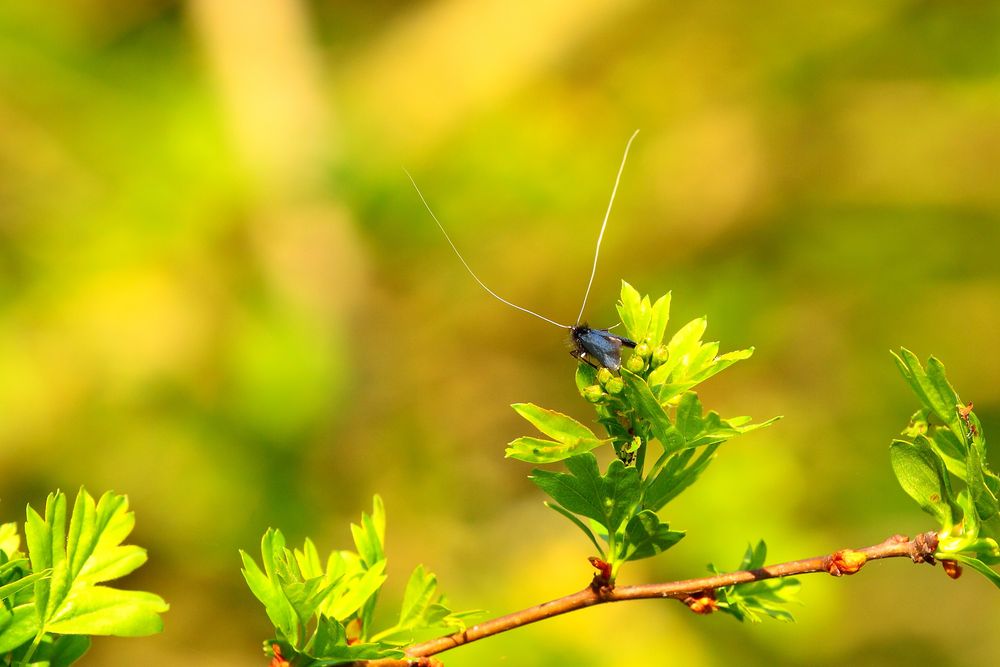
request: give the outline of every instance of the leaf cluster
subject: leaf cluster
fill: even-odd
[[[714,591],[717,608],[741,621],[761,622],[763,616],[783,621],[793,621],[793,617],[785,608],[789,603],[797,601],[797,595],[800,585],[798,580],[790,577],[765,579],[749,583],[718,588]],[[767,546],[762,539],[755,545],[749,545],[737,570],[744,571],[761,568],[766,564]],[[714,565],[709,565],[709,570],[715,574],[722,574]]]
[[[44,665],[51,667],[70,665],[82,656],[90,646],[89,635],[142,636],[162,631],[162,615],[169,607],[160,597],[148,592],[117,589],[100,584],[128,575],[146,561],[146,551],[138,546],[121,544],[134,528],[135,519],[125,496],[107,492],[97,502],[82,488],[77,494],[71,515],[67,518],[67,496],[61,492],[50,494],[46,501],[44,517],[28,505],[25,527],[27,554],[23,554],[15,523],[0,525],[0,665]]]
[[[412,643],[417,635],[448,629],[464,631],[466,619],[477,612],[453,612],[437,589],[436,577],[419,564],[413,571],[406,587],[398,620],[392,626],[376,632],[373,628],[374,613],[380,591],[386,579],[385,532],[385,512],[381,498],[375,495],[371,514],[363,513],[360,524],[350,525],[356,551],[334,550],[324,561],[312,541],[307,538],[302,549],[289,549],[280,530],[268,529],[261,540],[261,565],[242,550],[243,574],[252,592],[263,605],[275,628],[275,637],[265,643],[265,653],[299,667],[314,667],[385,658],[403,658],[402,647]]]
[[[960,562],[981,573],[1000,588],[1000,574],[989,566],[1000,563],[1000,501],[1000,478],[988,468],[985,434],[979,419],[972,410],[972,404],[964,404],[947,379],[943,363],[931,356],[924,367],[912,352],[904,348],[893,355],[902,374],[920,401],[921,407],[911,418],[901,436],[890,444],[891,465],[902,488],[926,512],[935,518],[941,527],[936,557]]]
[[[713,411],[705,412],[693,388],[738,361],[751,357],[752,348],[719,355],[719,343],[701,340],[708,324],[704,317],[685,324],[665,343],[671,298],[669,293],[654,302],[623,281],[618,310],[627,335],[637,343],[631,356],[625,360],[620,375],[582,363],[577,368],[576,382],[582,396],[594,405],[597,420],[608,434],[601,438],[585,425],[561,413],[531,404],[515,404],[514,409],[548,438],[521,437],[508,444],[507,457],[540,464],[564,462],[566,473],[536,468],[530,478],[553,499],[547,505],[574,523],[598,549],[602,559],[611,565],[612,581],[622,563],[649,557],[673,547],[685,535],[662,521],[657,513],[698,478],[711,463],[719,446],[733,437],[770,425],[774,420],[753,424],[748,416],[725,419]],[[615,456],[603,473],[593,450],[609,444]]]

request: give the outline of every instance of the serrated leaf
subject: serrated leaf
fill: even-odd
[[[573,441],[598,439],[596,435],[588,428],[574,419],[558,412],[545,409],[531,403],[512,404],[514,410],[532,424],[541,432],[559,442],[567,443]]]
[[[582,440],[578,439],[564,443],[530,437],[520,437],[510,443],[505,451],[505,457],[532,463],[538,463],[543,464],[561,461],[573,456],[588,452],[611,441],[594,439]]]
[[[617,309],[622,322],[629,336],[636,342],[640,342],[646,337],[650,322],[652,311],[648,297],[643,297],[628,283],[622,280],[621,296]]]
[[[643,508],[658,511],[692,484],[705,470],[712,461],[719,444],[706,446],[695,458],[696,450],[690,449],[678,453],[667,459],[665,464],[650,476],[648,484],[643,493]]]
[[[607,529],[609,533],[615,533],[639,497],[639,472],[633,467],[626,467],[618,458],[612,461],[605,475],[600,474],[595,456],[588,453],[565,460],[569,473],[558,473],[537,469],[533,471],[531,480],[563,507],[572,512],[595,520]]]
[[[349,582],[345,591],[325,608],[327,615],[341,621],[348,618],[357,611],[377,594],[386,578],[384,574],[385,562],[384,560],[374,564],[359,577],[353,579]]]
[[[685,531],[676,531],[670,530],[669,525],[661,522],[658,516],[650,510],[644,510],[630,518],[625,528],[623,545],[621,556],[623,561],[634,561],[654,556],[665,551],[679,542],[685,535]]]
[[[929,409],[960,438],[964,437],[961,421],[956,412],[956,406],[959,402],[959,397],[947,381],[942,363],[933,357],[929,357],[926,371],[916,356],[906,348],[901,348],[899,353],[892,353],[902,374],[924,405]]]
[[[89,637],[80,635],[62,635],[60,636],[46,636],[38,646],[32,658],[32,665],[43,665],[47,667],[67,667],[81,658],[87,651],[92,643]]]
[[[914,499],[922,509],[933,516],[943,528],[948,529],[960,520],[960,514],[951,495],[944,463],[922,436],[912,443],[896,439],[890,446],[890,454],[892,467],[897,478],[904,491]]]
[[[134,527],[134,515],[127,511],[127,497],[105,493],[97,504],[82,487],[77,495],[67,532],[66,495],[58,491],[47,498],[44,519],[29,506],[25,530],[32,567],[36,572],[51,567],[51,576],[35,581],[35,601],[40,631],[67,634],[106,634],[128,636],[157,632],[163,627],[158,615],[167,609],[166,603],[154,594],[100,587],[93,584],[131,572],[146,559],[144,550],[119,544]]]
[[[73,591],[59,611],[46,625],[46,631],[61,634],[110,635],[119,636],[145,636],[162,631],[163,623],[160,615],[168,610],[168,606],[163,599],[154,594],[140,591],[121,590],[103,586],[92,586]]]
[[[576,525],[584,533],[597,549],[603,559],[605,555],[605,551],[598,541],[593,531],[573,513],[556,503],[545,501],[544,505],[564,516]]]
[[[283,545],[285,540],[279,531],[268,529],[262,539],[262,556],[266,568],[270,562],[271,573],[262,570],[246,552],[239,550],[243,565],[242,572],[250,590],[264,606],[268,617],[285,639],[296,645],[299,640],[299,624],[298,617],[273,574],[273,550],[276,543]]]
[[[669,292],[656,300],[652,307],[649,327],[646,336],[650,340],[650,344],[653,348],[662,343],[669,320],[671,300],[671,293]]]
[[[5,654],[30,640],[38,634],[39,628],[39,622],[34,603],[28,603],[14,608],[6,618],[3,631],[0,635],[0,654]],[[8,611],[0,607],[0,614]]]
[[[682,449],[685,444],[684,438],[676,428],[663,408],[655,397],[647,384],[642,378],[626,369],[622,369],[621,373],[628,402],[635,408],[638,413],[649,425],[653,435],[664,447],[665,452],[671,453]]]
[[[20,537],[18,533],[17,526],[18,525],[14,522],[0,524],[0,551],[6,554],[7,558],[13,558],[20,548]]]
[[[418,565],[413,571],[405,589],[399,620],[397,626],[411,628],[425,621],[424,617],[437,591],[437,580],[435,575],[426,571],[423,565]]]
[[[51,570],[44,570],[44,571],[27,575],[21,578],[6,584],[0,587],[0,600],[7,600],[11,599],[19,592],[30,587],[37,581],[46,577],[50,576]],[[12,561],[6,565],[16,565],[25,561]]]
[[[373,660],[390,658],[401,659],[405,653],[399,648],[381,643],[371,642],[348,643],[345,629],[341,623],[325,616],[320,616],[317,623],[317,629],[308,651],[295,651],[293,655],[282,655],[293,664],[304,664],[314,667],[322,665],[334,665],[366,660]],[[308,657],[308,661],[294,659],[296,654]]]
[[[701,347],[701,339],[707,327],[707,320],[703,318],[698,318],[686,324],[676,332],[667,345],[668,355],[666,362],[654,369],[649,376],[649,386],[655,386],[667,382],[678,368],[686,368],[690,361]]]

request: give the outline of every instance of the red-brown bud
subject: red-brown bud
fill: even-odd
[[[827,572],[833,576],[849,575],[858,572],[867,560],[867,556],[862,552],[846,549],[835,552],[832,556],[827,566]]]

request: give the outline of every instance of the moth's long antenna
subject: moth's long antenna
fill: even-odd
[[[488,287],[475,273],[466,261],[429,205],[426,199],[410,173],[404,169],[404,171],[410,180],[417,193],[426,209],[439,228],[453,250],[463,265],[478,284],[489,294],[501,302],[509,306],[545,321],[558,327],[566,329],[571,329],[572,327],[557,322],[528,309],[524,308],[501,297]]]
[[[596,246],[592,270],[578,317],[576,321],[577,325],[581,322],[596,272],[600,249],[605,231],[629,151],[632,143],[639,132],[637,129],[630,138],[627,143],[619,169],[615,181],[605,216],[601,226]]]

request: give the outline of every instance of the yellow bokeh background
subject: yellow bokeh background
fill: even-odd
[[[1000,431],[1000,186],[1000,9],[995,3],[846,0],[838,3],[460,0],[337,2],[330,0],[4,0],[0,12],[0,514],[10,522],[54,489],[126,492],[138,517],[133,540],[149,549],[150,561],[121,585],[155,591],[172,603],[163,634],[145,639],[97,639],[85,665],[264,665],[260,647],[271,626],[241,579],[237,549],[255,552],[264,529],[279,526],[294,544],[309,534],[323,550],[349,546],[348,524],[381,492],[389,513],[387,609],[398,601],[409,570],[420,562],[436,573],[454,606],[504,613],[579,589],[590,579],[589,544],[568,522],[543,507],[527,465],[503,459],[504,443],[531,430],[508,406],[526,400],[591,420],[576,392],[563,332],[492,301],[467,275],[425,212],[402,170],[411,172],[481,278],[505,297],[563,322],[578,312],[598,228],[626,138],[640,127],[607,234],[587,317],[596,325],[612,325],[620,277],[653,296],[673,290],[673,329],[701,314],[724,351],[755,345],[756,355],[703,386],[701,400],[724,415],[786,416],[776,427],[728,443],[705,477],[662,513],[689,536],[666,555],[625,568],[623,583],[701,577],[707,562],[733,568],[750,540],[767,539],[771,561],[800,558],[934,528],[893,480],[886,447],[916,408],[887,351],[901,345],[942,358],[963,399],[974,401],[988,434]],[[589,609],[446,653],[446,665],[776,665],[989,664],[1000,652],[1000,594],[980,576],[948,580],[940,570],[894,561],[874,564],[854,578],[805,577],[796,624],[741,625],[724,616],[696,617],[676,603],[646,601]]]

